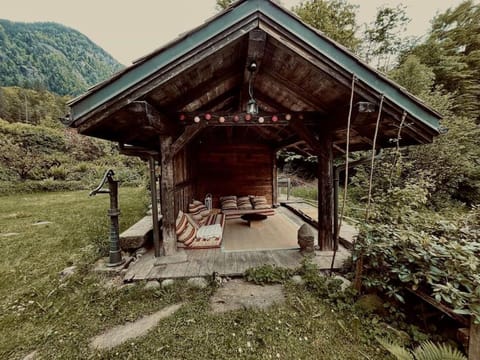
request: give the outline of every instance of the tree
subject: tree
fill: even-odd
[[[233,3],[238,0],[216,0],[216,9],[219,11],[225,10],[227,8]],[[281,2],[280,0],[276,1],[277,0],[271,0],[274,2],[281,4]]]
[[[219,11],[223,10],[229,7],[235,0],[216,0],[216,9]]]
[[[480,55],[480,9],[480,4],[475,4],[470,0],[466,0],[454,9],[449,9],[445,12],[436,16],[432,22],[432,28],[426,41],[405,52],[403,58],[414,53],[421,61],[432,69],[435,75],[437,85],[442,85],[444,89],[453,94],[455,102],[455,112],[460,115],[476,118],[477,123],[480,122],[480,109],[478,105],[480,101]]]
[[[54,165],[60,165],[56,159],[55,154],[65,151],[65,142],[61,132],[51,129],[25,124],[18,123],[10,124],[6,121],[0,120],[0,164],[15,172],[22,181],[36,177],[36,173],[43,172]]]
[[[363,35],[364,39],[362,49],[362,54],[367,62],[377,61],[376,67],[385,71],[391,67],[393,60],[406,46],[406,40],[402,35],[405,31],[407,26],[410,21],[405,12],[407,6],[401,5],[394,7],[381,6],[377,11],[375,21],[366,27]]]
[[[344,0],[307,0],[292,8],[292,9],[303,21],[321,31],[327,36],[353,51],[356,51],[360,43],[359,39],[354,35],[357,29],[356,18],[356,12],[357,6],[349,4]]]
[[[435,78],[433,71],[426,65],[421,63],[419,59],[414,55],[409,55],[403,63],[389,73],[389,76],[400,85],[401,85],[414,95],[419,96],[426,95],[432,90]]]

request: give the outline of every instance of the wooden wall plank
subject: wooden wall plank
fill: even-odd
[[[272,204],[273,198],[273,191],[272,187],[273,181],[273,166],[272,151],[267,145],[259,144],[219,144],[217,145],[199,146],[196,152],[197,158],[197,184],[195,196],[200,199],[204,198],[205,194],[212,193],[214,208],[219,206],[219,197],[229,195],[265,195],[269,204]]]

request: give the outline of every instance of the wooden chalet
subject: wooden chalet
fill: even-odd
[[[236,194],[264,194],[270,204],[277,204],[277,187],[276,152],[286,148],[301,154],[312,154],[318,156],[318,244],[321,250],[330,250],[333,246],[333,159],[345,156],[349,129],[349,151],[373,150],[376,130],[375,148],[410,145],[430,143],[438,133],[440,115],[380,73],[364,63],[339,44],[304,23],[297,17],[277,4],[266,0],[245,0],[237,2],[202,25],[141,59],[71,102],[71,126],[82,134],[117,142],[124,153],[149,159],[153,174],[156,163],[161,167],[160,192],[161,214],[163,218],[161,233],[155,237],[155,256],[176,254],[175,220],[179,210],[185,210],[191,199],[203,199],[207,193],[213,193],[214,207],[218,206],[218,196]],[[156,193],[152,192],[152,204],[157,202]]]

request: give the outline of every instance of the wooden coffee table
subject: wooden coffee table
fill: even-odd
[[[248,214],[245,214],[241,216],[241,219],[247,221],[249,227],[257,227],[261,226],[263,221],[266,219],[267,219],[267,215],[262,214],[258,213],[252,213]]]

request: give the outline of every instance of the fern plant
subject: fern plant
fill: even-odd
[[[468,360],[461,352],[447,344],[436,344],[430,341],[426,341],[412,351],[411,351],[400,345],[386,340],[377,338],[380,344],[398,360]]]

